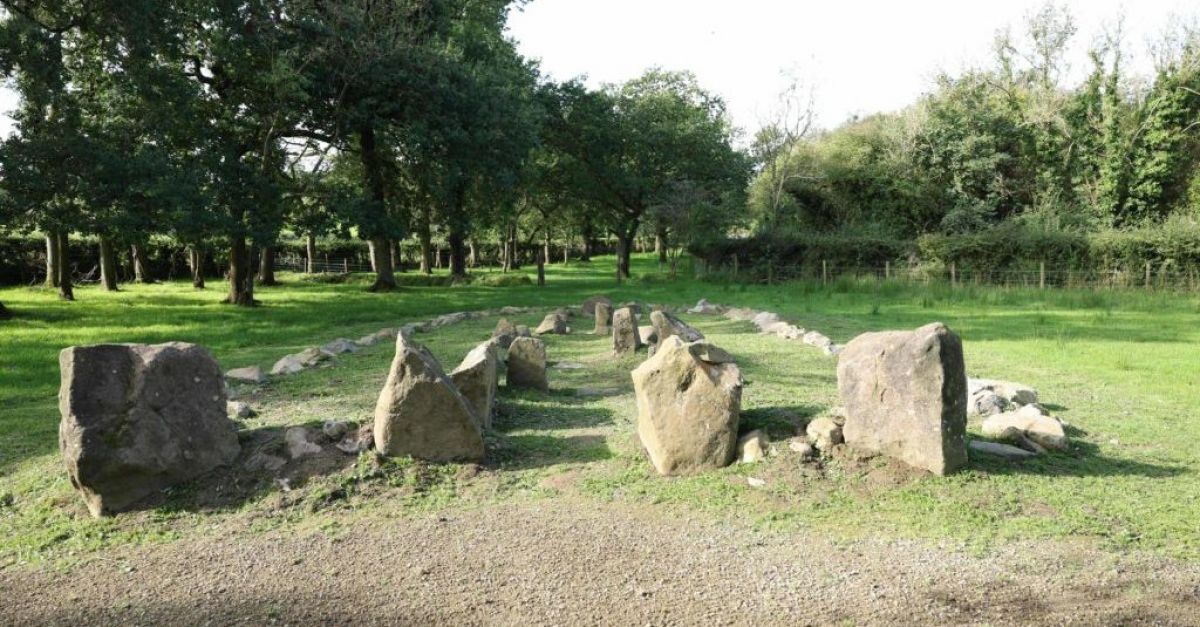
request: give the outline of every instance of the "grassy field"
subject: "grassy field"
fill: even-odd
[[[17,316],[0,324],[0,567],[39,562],[70,564],[127,543],[162,542],[197,533],[233,535],[279,529],[333,533],[360,520],[449,507],[473,508],[512,498],[629,500],[752,520],[768,529],[812,528],[845,539],[864,535],[944,540],[982,551],[1002,542],[1067,537],[1108,550],[1141,549],[1190,560],[1200,559],[1200,416],[1200,298],[1182,294],[1033,291],[841,281],[826,286],[804,283],[770,286],[715,284],[658,276],[650,258],[638,258],[635,279],[617,287],[611,277],[612,261],[549,267],[547,287],[408,287],[391,294],[367,294],[365,276],[334,284],[284,274],[284,285],[259,291],[263,306],[249,311],[217,304],[218,291],[197,292],[184,282],[128,287],[117,294],[81,287],[76,303],[62,303],[44,289],[0,288],[0,298]],[[70,488],[57,453],[57,350],[72,344],[182,340],[206,345],[226,368],[257,364],[267,368],[281,355],[340,337],[352,338],[440,313],[513,305],[546,307],[578,303],[596,293],[679,306],[699,299],[769,310],[842,343],[864,331],[943,321],[962,336],[970,375],[1023,381],[1038,388],[1045,403],[1068,424],[1074,448],[1020,464],[973,458],[970,470],[945,479],[916,475],[883,460],[836,459],[819,466],[801,463],[785,446],[764,464],[736,466],[702,476],[668,479],[654,476],[633,435],[634,402],[628,373],[643,356],[612,360],[609,340],[583,333],[548,339],[551,360],[577,362],[582,368],[552,370],[549,394],[503,392],[495,430],[488,434],[489,462],[482,467],[426,465],[411,461],[331,456],[285,469],[287,489],[272,478],[230,472],[170,491],[152,510],[93,521]],[[835,360],[807,346],[755,334],[752,326],[718,317],[684,316],[712,340],[736,355],[745,375],[743,429],[763,427],[781,441],[836,404]],[[393,351],[385,344],[340,358],[329,368],[314,369],[245,393],[261,414],[245,422],[242,438],[246,451],[277,447],[281,427],[333,419],[367,421]],[[497,319],[488,317],[419,336],[450,370],[470,347],[488,336]],[[518,321],[535,325],[542,313],[530,313]],[[763,489],[748,486],[751,475],[767,482]],[[591,322],[576,319],[576,330],[590,330]]]

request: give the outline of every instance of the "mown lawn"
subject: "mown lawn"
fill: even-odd
[[[770,529],[811,528],[840,537],[871,535],[943,539],[982,551],[999,542],[1072,537],[1107,550],[1139,549],[1200,560],[1200,416],[1200,300],[1194,294],[1053,292],[842,281],[827,286],[805,283],[765,286],[665,279],[645,256],[637,260],[640,278],[617,287],[611,277],[612,259],[549,269],[547,287],[406,287],[390,295],[364,292],[365,276],[334,284],[285,274],[283,286],[260,290],[261,307],[248,311],[218,304],[218,288],[199,293],[182,283],[128,287],[114,295],[83,287],[75,303],[61,303],[43,289],[2,288],[0,298],[18,317],[0,324],[0,567],[30,562],[86,560],[112,546],[205,533],[254,533],[281,528],[334,533],[359,519],[441,507],[484,507],[497,500],[519,498],[628,500],[751,519]],[[698,477],[665,479],[652,475],[633,434],[634,407],[628,373],[640,358],[611,359],[609,340],[589,335],[590,321],[575,319],[576,334],[548,339],[552,360],[578,362],[583,368],[552,370],[550,393],[503,394],[495,431],[488,435],[489,461],[481,469],[376,460],[368,456],[287,469],[288,489],[267,477],[241,478],[236,473],[172,490],[155,508],[106,520],[92,520],[71,491],[56,453],[58,350],[72,344],[182,340],[204,344],[226,368],[255,364],[268,368],[281,355],[340,337],[352,338],[440,313],[513,305],[550,306],[576,304],[595,293],[679,306],[705,296],[715,302],[767,309],[843,343],[863,331],[944,321],[962,336],[971,375],[1019,380],[1039,388],[1043,401],[1068,423],[1074,449],[1021,464],[976,458],[968,471],[945,479],[919,476],[880,461],[831,460],[819,467],[801,463],[782,440],[836,403],[835,361],[806,346],[756,334],[749,324],[702,316],[685,317],[738,358],[745,377],[743,428],[766,427],[779,442],[779,454],[760,466],[737,466]],[[245,447],[271,447],[283,426],[334,419],[368,421],[392,352],[383,344],[340,359],[330,368],[313,370],[246,392],[261,414],[244,425]],[[487,337],[495,317],[419,335],[450,370],[473,344]],[[541,312],[520,316],[520,322],[536,324]],[[767,480],[763,489],[748,486],[750,476]]]

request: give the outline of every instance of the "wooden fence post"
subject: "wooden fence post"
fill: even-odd
[[[1144,283],[1146,288],[1151,288],[1151,262],[1147,261],[1145,264],[1145,276]]]
[[[1044,260],[1040,262],[1039,269],[1039,285],[1040,289],[1045,290],[1046,286],[1045,282],[1046,278],[1046,273],[1045,264]]]
[[[350,271],[348,258],[344,258],[343,261],[343,272],[348,274]]]
[[[828,283],[828,269],[827,260],[822,259],[822,279],[823,285]]]
[[[888,261],[885,261],[885,280],[890,280],[891,276],[890,267],[890,260],[886,260]]]
[[[739,259],[736,253],[733,258],[733,275],[735,279],[738,275],[739,271]]]
[[[957,279],[956,262],[952,261],[950,265],[950,280],[952,288],[957,285]]]

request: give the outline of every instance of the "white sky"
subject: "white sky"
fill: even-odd
[[[653,66],[694,72],[704,87],[723,96],[736,123],[750,133],[760,125],[786,83],[782,71],[792,71],[814,87],[819,125],[832,128],[853,115],[900,109],[928,90],[939,70],[956,71],[990,62],[995,32],[1009,24],[1016,34],[1024,31],[1024,18],[1044,5],[1042,0],[673,0],[534,0],[510,17],[510,31],[525,56],[541,59],[543,71],[560,80],[586,74],[590,85],[625,81]],[[1091,42],[1123,14],[1127,52],[1134,55],[1130,67],[1149,74],[1147,43],[1161,34],[1172,16],[1196,16],[1200,11],[1197,0],[1080,0],[1064,2],[1079,28],[1069,60],[1078,77],[1089,69],[1086,52]]]
[[[752,133],[769,112],[784,84],[783,71],[792,71],[814,87],[819,124],[831,128],[853,115],[900,109],[928,89],[939,70],[955,71],[989,62],[995,31],[1010,24],[1015,32],[1022,32],[1024,18],[1044,4],[1041,0],[565,0],[533,0],[510,17],[510,34],[519,41],[522,54],[541,60],[543,71],[560,80],[586,75],[591,85],[628,80],[653,66],[694,72],[704,87],[724,97],[736,124]],[[1070,60],[1077,78],[1088,69],[1085,53],[1090,43],[1123,13],[1130,69],[1149,74],[1147,44],[1162,33],[1172,16],[1195,17],[1200,11],[1197,0],[1066,0],[1079,28]],[[11,133],[11,120],[5,115],[17,102],[14,92],[0,88],[0,137]]]

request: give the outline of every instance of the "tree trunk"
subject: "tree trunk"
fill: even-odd
[[[268,245],[261,248],[258,280],[260,285],[267,286],[272,286],[277,285],[274,268],[275,264],[275,247]]]
[[[135,283],[151,283],[148,270],[146,267],[145,260],[141,246],[137,244],[131,244],[131,256],[134,278]]]
[[[546,257],[541,254],[539,254],[537,258],[537,286],[545,286],[545,263]]]
[[[467,273],[466,270],[466,252],[465,239],[458,226],[451,226],[448,236],[450,273],[452,277],[465,277]]]
[[[432,274],[432,269],[433,257],[430,218],[428,210],[421,212],[417,227],[420,252],[420,272],[424,274]]]
[[[205,255],[203,249],[198,246],[191,246],[189,249],[189,266],[191,274],[193,288],[198,289],[205,289],[204,266],[204,259]]]
[[[507,227],[505,227],[505,231],[500,243],[500,254],[502,266],[502,272],[508,272],[511,268],[511,256],[509,248],[510,242],[508,236]]]
[[[636,224],[627,231],[618,234],[617,261],[618,273],[621,278],[630,278],[630,261],[633,248],[635,244],[636,228]]]
[[[59,238],[57,232],[51,232],[46,235],[46,268],[47,272],[46,283],[46,287],[58,287],[61,274],[60,268],[61,262],[61,256],[59,246]]]
[[[379,255],[375,249],[376,245],[376,240],[368,240],[368,256],[371,269],[372,272],[378,272],[376,261]],[[390,249],[387,250],[390,257]]]
[[[377,277],[375,284],[371,287],[371,291],[384,291],[395,289],[397,285],[391,260],[391,253],[390,246],[387,240],[383,238],[371,239],[369,247]]]
[[[386,222],[387,207],[382,158],[377,151],[374,128],[368,124],[359,129],[360,157],[364,170],[366,188],[375,211],[379,212],[380,223]],[[391,261],[390,247],[382,234],[376,233],[370,239],[373,270],[376,274],[376,280],[369,290],[374,291],[388,291],[397,287],[394,271]]]
[[[65,231],[60,231],[56,234],[58,253],[58,277],[57,282],[60,298],[70,301],[74,301],[69,249],[69,234]]]
[[[551,258],[551,245],[549,229],[544,232],[543,249],[541,259],[542,263],[548,263]]]
[[[229,257],[230,266],[228,274],[229,292],[226,302],[234,305],[248,307],[254,305],[253,292],[254,273],[252,269],[250,248],[243,236],[234,237],[230,246]]]
[[[668,260],[667,247],[667,242],[668,234],[666,228],[660,227],[656,229],[655,238],[655,252],[657,252],[660,269],[667,264]]]
[[[305,245],[306,251],[306,273],[311,274],[315,272],[316,250],[315,235],[309,232],[306,236],[306,241]]]
[[[475,268],[478,262],[477,254],[478,250],[476,241],[473,237],[468,239],[468,267]]]
[[[510,250],[510,256],[509,269],[516,270],[520,268],[520,257],[519,248],[518,229],[515,222],[509,226]]]
[[[390,246],[392,263],[393,267],[396,272],[404,272],[404,263],[400,241],[398,240],[390,240]]]
[[[101,283],[106,291],[118,291],[117,266],[116,254],[110,238],[102,235],[99,239],[99,256],[101,275]]]
[[[569,262],[570,241],[568,240],[564,242],[563,249],[563,262],[566,266]]]

